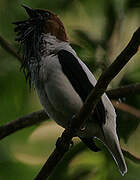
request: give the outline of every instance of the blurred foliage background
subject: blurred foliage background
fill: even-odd
[[[17,43],[14,41],[15,35],[13,28],[12,22],[28,18],[23,8],[21,8],[21,4],[25,4],[33,8],[44,8],[53,11],[60,16],[65,25],[72,46],[76,51],[80,57],[89,67],[94,74],[98,78],[101,73],[115,58],[129,41],[133,33],[140,24],[140,4],[139,0],[82,0],[36,0],[32,1],[20,0],[0,0],[0,35],[7,40],[18,50]],[[56,139],[61,133],[63,129],[50,120],[46,122],[20,131],[7,137],[0,142],[0,180],[29,180],[33,179],[43,165],[55,146]],[[126,159],[128,166],[128,172],[123,178],[119,173],[115,164],[109,154],[104,150],[98,153],[92,152],[86,148],[83,144],[79,143],[78,139],[75,139],[75,145],[60,164],[50,178],[50,180],[109,180],[107,179],[116,180],[140,180],[140,165],[133,162],[127,158]],[[0,125],[4,124],[33,111],[38,110],[42,108],[34,90],[30,92],[28,86],[25,81],[24,75],[19,71],[20,63],[3,49],[0,46],[0,121]],[[117,121],[118,133],[120,137],[121,146],[140,158],[140,128],[139,124],[140,120],[136,117],[128,112],[117,110]],[[139,82],[140,76],[140,52],[133,58],[112,82],[109,88],[113,88],[132,83]],[[123,102],[140,110],[140,95],[131,95],[118,100]]]

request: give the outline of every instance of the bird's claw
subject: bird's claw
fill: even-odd
[[[56,149],[61,153],[67,152],[69,149],[70,143],[64,142],[63,141],[61,137],[59,137],[56,142]]]
[[[74,145],[74,143],[71,139],[70,144],[71,149]]]

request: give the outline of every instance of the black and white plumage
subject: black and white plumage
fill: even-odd
[[[48,115],[54,120],[62,127],[67,128],[73,116],[78,113],[84,102],[91,91],[94,87],[96,83],[96,79],[86,66],[78,57],[76,53],[69,44],[66,39],[67,36],[62,34],[59,36],[61,27],[63,32],[65,32],[61,23],[59,19],[55,17],[57,23],[61,25],[58,29],[56,34],[56,26],[55,31],[51,29],[54,25],[52,15],[51,20],[52,26],[47,27],[47,21],[46,24],[47,30],[43,31],[40,35],[40,50],[38,50],[40,55],[39,66],[39,73],[37,68],[35,68],[39,61],[30,61],[30,63],[27,63],[28,69],[31,76],[32,81],[38,94],[40,101]],[[116,131],[116,116],[115,109],[108,98],[105,93],[97,105],[93,114],[91,114],[89,118],[84,125],[83,129],[78,131],[77,135],[91,150],[95,151],[99,150],[94,143],[94,138],[97,138],[105,144],[115,161],[118,166],[121,173],[123,175],[127,172],[127,168],[120,146],[118,138]],[[33,18],[37,18],[32,15],[34,10],[30,9],[26,7],[28,14]],[[51,22],[47,18],[48,24]],[[40,13],[41,10],[36,10]],[[31,32],[29,36],[32,36]]]

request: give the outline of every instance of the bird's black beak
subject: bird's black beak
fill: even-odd
[[[29,6],[23,5],[22,6],[26,11],[30,18],[32,18],[36,16],[36,13],[34,9],[27,7]]]

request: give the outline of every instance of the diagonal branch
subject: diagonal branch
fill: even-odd
[[[108,85],[111,81],[121,70],[127,63],[136,53],[140,44],[140,26],[135,33],[133,35],[130,41],[126,47],[115,60],[100,77],[95,87],[89,96],[78,114],[73,118],[71,128],[64,131],[62,134],[61,139],[60,137],[58,142],[57,140],[57,145],[53,152],[42,168],[39,173],[36,177],[35,180],[44,180],[48,179],[48,178],[56,166],[64,156],[67,151],[68,151],[70,144],[71,140],[75,133],[75,129],[79,129],[86,119],[90,113],[94,110],[97,103],[101,97],[102,95],[106,90]]]

